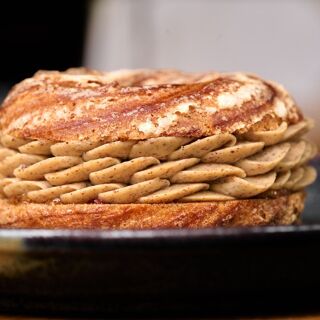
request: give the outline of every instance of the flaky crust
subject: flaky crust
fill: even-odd
[[[153,71],[149,70],[123,71],[104,73],[82,69],[73,69],[66,72],[39,72],[29,79],[24,80],[13,88],[3,103],[0,123],[2,133],[22,138],[55,141],[70,141],[79,140],[96,141],[137,140],[163,136],[176,136],[201,137],[226,132],[247,131],[255,125],[259,124],[257,128],[263,127],[267,129],[285,121],[289,123],[297,123],[302,117],[293,100],[281,86],[262,80],[255,76],[238,73],[234,74],[202,73],[193,74],[170,70]]]
[[[146,204],[78,204],[74,205],[50,204],[39,204],[27,203],[13,204],[6,199],[0,199],[0,228],[44,228],[57,229],[61,228],[76,229],[146,229],[169,228],[196,228],[226,226],[252,226],[275,225],[285,225],[295,223],[299,220],[299,216],[303,209],[305,196],[303,192],[299,192],[271,199],[255,199],[197,203]]]

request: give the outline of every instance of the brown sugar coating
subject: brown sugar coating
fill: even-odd
[[[207,73],[199,74],[191,74],[174,71],[128,71],[104,73],[74,69],[66,72],[40,72],[16,85],[4,101],[0,121],[2,133],[26,139],[35,139],[55,141],[65,141],[86,140],[93,143],[97,141],[138,140],[163,136],[188,137],[197,138],[221,133],[246,132],[255,124],[261,122],[259,128],[269,129],[285,121],[289,124],[297,122],[303,118],[294,102],[285,90],[281,87],[253,76],[240,73],[230,74]]]

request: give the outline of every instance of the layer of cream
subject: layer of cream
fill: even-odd
[[[107,203],[168,203],[178,201],[189,202],[229,200],[237,198],[248,198],[256,196],[268,190],[288,189],[293,191],[302,189],[316,180],[316,170],[307,164],[317,153],[316,146],[301,137],[312,127],[312,121],[305,120],[289,126],[284,121],[276,130],[249,132],[240,136],[229,134],[221,134],[194,140],[190,138],[172,137],[161,137],[138,141],[119,141],[103,144],[94,144],[87,142],[65,142],[29,141],[6,135],[1,136],[0,161],[0,192],[3,197],[25,200],[40,203],[53,202],[72,203],[87,203],[98,200]]]

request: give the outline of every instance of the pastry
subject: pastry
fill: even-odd
[[[0,226],[7,228],[86,228],[113,229],[190,228],[221,226],[247,226],[297,223],[304,206],[304,188],[316,180],[316,170],[307,163],[317,154],[317,147],[303,136],[314,126],[312,120],[305,118],[294,101],[282,86],[250,74],[186,73],[174,70],[126,70],[111,72],[101,72],[78,68],[63,72],[42,71],[16,85],[8,94],[1,109],[0,190]]]

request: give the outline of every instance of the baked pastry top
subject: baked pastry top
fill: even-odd
[[[127,71],[106,73],[88,72],[74,69],[66,72],[38,72],[34,77],[24,80],[13,88],[3,103],[0,122],[3,133],[26,139],[58,141],[75,141],[106,142],[122,140],[139,140],[163,136],[186,137],[198,138],[223,133],[245,132],[259,122],[260,129],[274,129],[284,121],[291,125],[303,119],[302,115],[291,97],[280,85],[264,81],[256,76],[239,73],[229,74],[206,73],[202,74],[189,74],[172,71]]]
[[[117,204],[138,203],[207,202],[270,196],[300,190],[314,181],[316,177],[316,170],[307,164],[317,153],[316,146],[302,137],[313,125],[311,120],[303,118],[297,106],[287,92],[277,84],[264,81],[253,75],[208,73],[188,74],[172,70],[160,71],[150,71],[146,70],[103,73],[81,69],[73,69],[66,72],[41,72],[15,86],[5,100],[1,111],[0,192],[3,196],[18,201],[71,204],[80,203],[110,203]]]

